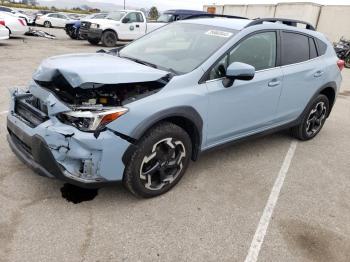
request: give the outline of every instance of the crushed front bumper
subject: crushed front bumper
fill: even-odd
[[[38,116],[33,116],[35,125],[31,125],[25,120],[32,116],[29,107],[23,116],[22,107],[17,109],[18,99],[24,96],[15,92],[12,95],[11,107],[7,119],[8,134],[7,139],[12,150],[17,156],[21,160],[39,174],[46,177],[55,178],[83,187],[90,188],[100,187],[115,182],[121,181],[123,177],[124,165],[122,158],[130,143],[116,135],[111,131],[107,130],[103,132],[96,138],[93,133],[82,132],[71,126],[63,124],[54,116],[48,116],[42,119],[42,123],[35,121],[39,121]],[[60,101],[51,101],[54,97],[48,96],[47,104],[54,105],[50,107],[60,106]]]

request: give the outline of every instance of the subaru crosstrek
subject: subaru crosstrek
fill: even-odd
[[[10,109],[7,119],[8,141],[15,154],[38,173],[45,176],[57,178],[82,187],[100,187],[106,184],[121,181],[134,194],[143,197],[151,197],[164,193],[173,187],[183,176],[191,159],[196,160],[202,151],[250,136],[282,129],[290,128],[293,135],[300,140],[310,140],[319,133],[332,109],[342,80],[341,73],[344,63],[338,59],[329,41],[309,24],[302,28],[295,21],[279,19],[267,19],[253,20],[234,18],[210,18],[206,17],[179,21],[163,27],[121,48],[90,54],[77,54],[52,57],[44,61],[34,74],[27,90],[13,89]]]

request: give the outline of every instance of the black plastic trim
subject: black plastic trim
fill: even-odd
[[[142,137],[144,133],[157,123],[173,117],[181,117],[191,121],[194,125],[198,134],[198,141],[192,141],[195,145],[192,156],[192,160],[197,160],[201,151],[202,137],[203,121],[201,117],[197,111],[193,107],[185,106],[176,107],[160,111],[151,116],[140,123],[128,137],[131,137],[135,142],[130,145],[124,154],[122,158],[123,164],[127,165],[129,158],[130,160],[131,155],[137,147],[137,141]],[[190,138],[193,139],[193,137]]]

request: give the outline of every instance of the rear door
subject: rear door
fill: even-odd
[[[287,122],[296,119],[303,111],[314,94],[325,82],[325,65],[322,61],[322,57],[317,48],[315,39],[311,36],[293,31],[282,31],[281,34],[282,43],[281,50],[281,61],[284,78],[284,83],[279,105],[278,110],[278,117],[281,121],[285,121]]]

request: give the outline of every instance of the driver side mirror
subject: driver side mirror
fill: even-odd
[[[125,17],[122,21],[122,23],[129,23],[130,21],[131,20],[127,17]]]
[[[253,79],[255,75],[255,68],[251,65],[239,62],[235,62],[231,64],[227,67],[225,79],[224,77],[223,81],[223,85],[227,88],[232,86],[235,80],[241,80],[248,81]]]

